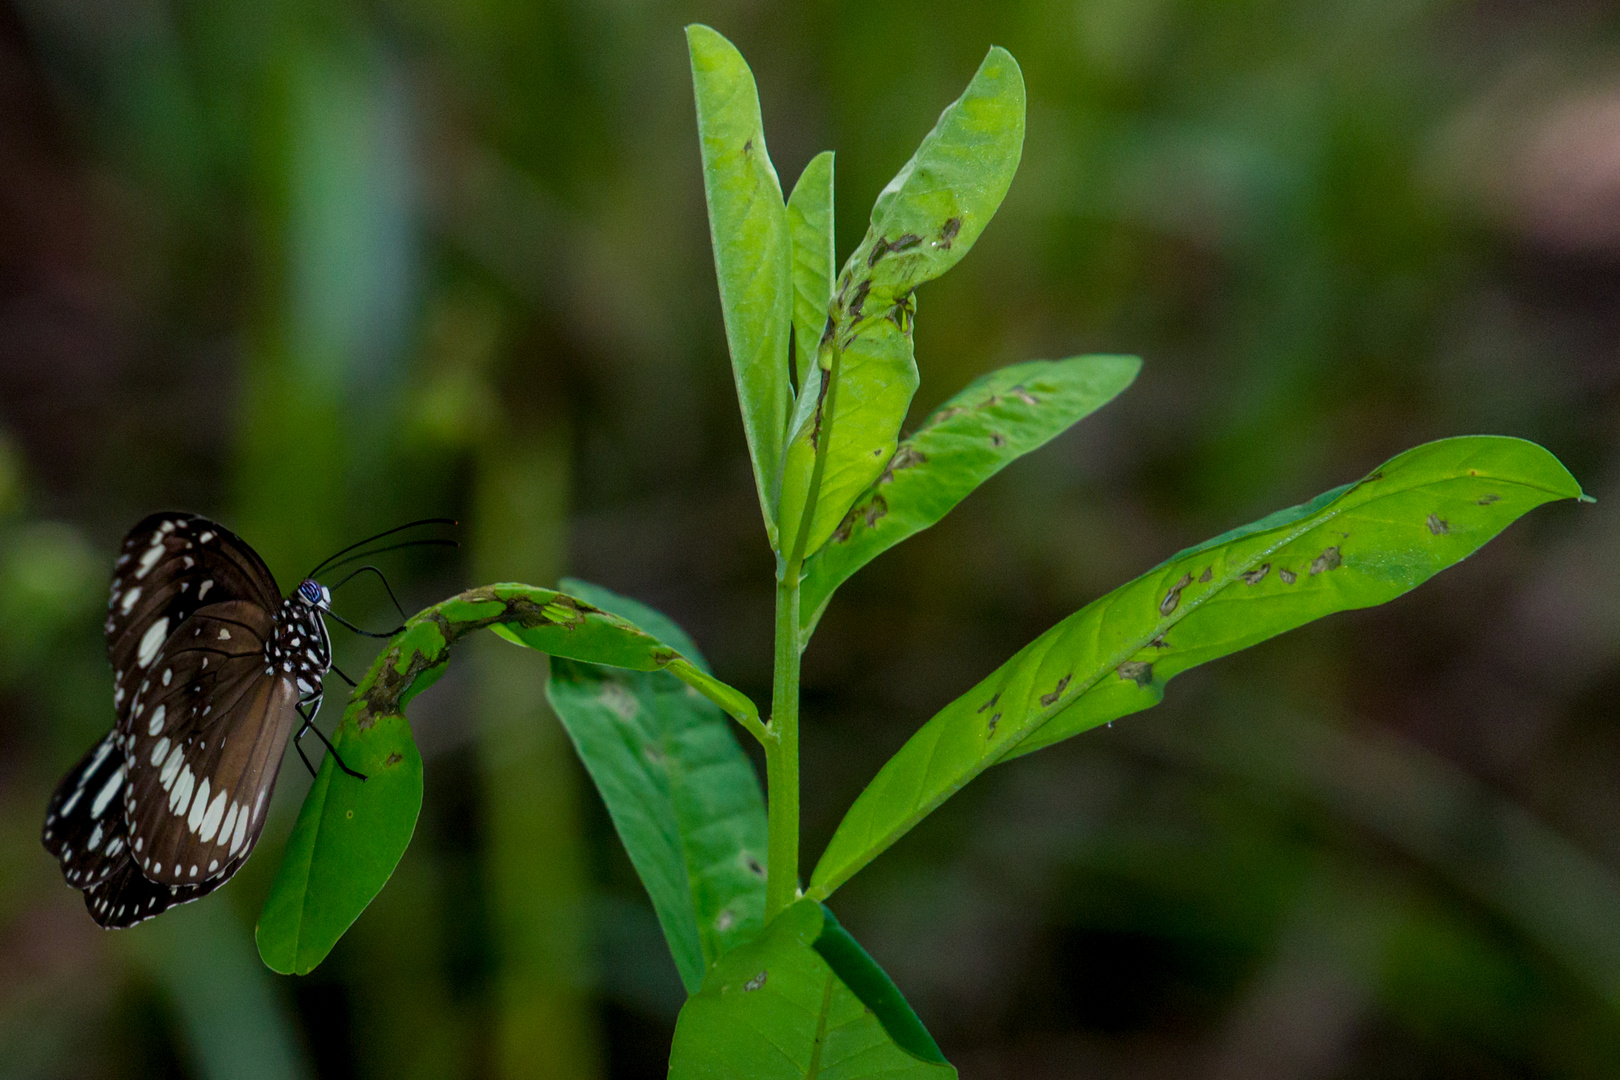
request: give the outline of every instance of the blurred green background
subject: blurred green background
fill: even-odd
[[[388,887],[316,974],[283,980],[258,965],[251,930],[308,777],[285,767],[259,855],[219,894],[126,933],[100,932],[36,839],[51,785],[113,720],[99,614],[117,540],[145,512],[178,507],[218,516],[266,555],[284,586],[342,544],[419,515],[459,516],[462,550],[401,552],[387,566],[409,609],[483,581],[581,575],[659,606],[691,630],[723,677],[768,701],[772,579],[723,346],[681,26],[704,20],[734,39],[756,70],[772,154],[787,187],[817,150],[837,149],[840,252],[854,248],[872,200],[995,42],[1021,60],[1031,96],[1024,165],[999,216],[964,265],[920,295],[918,418],[977,374],[1007,362],[1092,351],[1139,352],[1147,366],[1130,392],[846,585],[805,659],[805,870],[860,787],[920,722],[1061,616],[1184,546],[1360,475],[1396,451],[1436,436],[1493,431],[1544,442],[1601,502],[1539,511],[1467,563],[1386,608],[1336,617],[1179,679],[1164,706],[987,774],[836,896],[838,916],[895,977],[965,1077],[1205,1078],[1612,1077],[1620,1074],[1620,210],[1620,14],[1577,0],[1076,0],[657,3],[646,0],[132,0],[9,0],[0,7],[0,1077],[661,1077],[681,988],[627,860],[543,701],[536,657],[484,642],[413,708],[428,790],[415,842]],[[341,591],[337,610],[375,628],[394,618],[373,584]],[[376,645],[337,630],[340,666],[363,669]]]

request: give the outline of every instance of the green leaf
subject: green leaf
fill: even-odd
[[[992,48],[961,98],[947,108],[914,155],[878,197],[866,237],[843,267],[833,303],[831,333],[821,341],[818,362],[802,383],[783,466],[779,519],[782,551],[813,553],[825,543],[858,496],[876,479],[895,452],[900,427],[918,381],[911,340],[915,287],[944,273],[967,253],[999,206],[1016,172],[1023,145],[1025,89],[1017,62],[1004,49]],[[810,522],[803,522],[811,498],[815,503]],[[818,471],[818,449],[826,460]]]
[[[565,660],[553,660],[547,694],[600,793],[629,856],[647,890],[688,993],[697,993],[708,965],[733,946],[756,936],[763,924],[767,825],[764,800],[753,766],[736,741],[718,707],[666,672],[628,672]],[[661,614],[600,587],[577,581],[563,582],[570,593],[619,615],[682,650],[696,665],[703,663],[687,636]]]
[[[261,957],[274,971],[303,974],[313,970],[387,882],[410,840],[422,798],[421,762],[404,716],[405,706],[445,671],[451,647],[465,634],[488,627],[511,641],[565,658],[648,672],[663,668],[734,715],[751,730],[763,731],[752,703],[672,648],[624,619],[564,592],[516,584],[501,584],[470,590],[411,617],[355,688],[333,741],[346,762],[368,777],[363,781],[337,771],[330,756],[322,765],[303,806],[261,915],[257,935]]]
[[[1424,444],[1395,458],[1362,480],[1188,549],[1059,623],[930,720],[880,771],[844,818],[813,874],[809,896],[825,897],[986,767],[1158,703],[1168,680],[1186,669],[1252,645],[1329,613],[1385,603],[1464,558],[1529,510],[1548,501],[1582,497],[1579,486],[1554,456],[1533,443],[1500,437],[1463,437]]]
[[[792,242],[794,303],[793,321],[799,377],[802,385],[816,361],[819,343],[830,312],[835,263],[834,210],[834,154],[825,150],[811,160],[796,183],[787,203]]]
[[[711,236],[729,351],[767,533],[774,547],[777,542],[776,485],[792,395],[788,350],[793,301],[792,258],[788,214],[776,172],[766,151],[756,85],[747,65],[733,44],[708,26],[690,25],[687,29]]]
[[[1113,398],[1134,380],[1141,364],[1134,356],[1086,356],[1057,361],[1034,361],[1004,368],[979,378],[936,410],[911,437],[902,442],[875,483],[860,496],[824,548],[806,562],[801,591],[803,635],[806,641],[835,590],[861,567],[889,548],[940,520],[961,500],[1013,460],[1036,449]]]
[[[261,958],[268,967],[283,974],[306,974],[314,969],[390,878],[411,839],[423,799],[422,761],[403,714],[365,715],[367,727],[359,727],[364,703],[353,701],[331,741],[345,762],[368,778],[363,781],[341,772],[329,754],[321,765],[287,843],[279,871],[262,910],[256,933]]]
[[[893,986],[820,904],[802,899],[774,920],[758,938],[729,952],[711,969],[701,991],[689,998],[679,1017],[670,1057],[670,1080],[741,1076],[754,1080],[859,1080],[863,1078],[948,1078],[956,1075],[910,1010]],[[823,955],[830,952],[843,970],[853,973],[855,986],[845,981]],[[921,1053],[911,1051],[890,1032],[898,1028]]]

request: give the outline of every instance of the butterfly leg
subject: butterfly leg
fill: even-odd
[[[314,723],[314,711],[305,712],[306,702],[299,702],[298,711],[303,721],[302,725],[294,738],[294,745],[312,776],[316,775],[316,771],[303,751],[301,745],[301,740],[306,733],[313,732],[325,746],[342,771],[363,781],[367,779],[367,776],[349,767],[343,760],[331,742]]]

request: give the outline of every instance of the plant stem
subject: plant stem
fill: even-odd
[[[776,589],[775,656],[769,740],[765,742],[769,808],[769,829],[765,918],[768,922],[797,900],[798,888],[799,806],[799,765],[798,722],[800,655],[798,644],[799,590],[799,566],[787,565]]]
[[[772,740],[766,743],[769,829],[765,919],[767,923],[798,899],[798,867],[800,788],[798,724],[801,652],[804,643],[800,635],[800,581],[808,534],[814,520],[835,413],[841,352],[834,344],[825,373],[828,382],[814,464],[807,498],[788,558],[780,567],[776,593],[775,644],[771,717],[768,732]]]

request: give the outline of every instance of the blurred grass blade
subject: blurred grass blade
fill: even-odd
[[[793,304],[792,258],[788,216],[778,178],[766,150],[756,86],[748,66],[734,46],[710,27],[692,24],[687,30],[712,243],[729,349],[740,406],[768,536],[777,545],[776,484],[792,393],[789,375],[788,346]]]
[[[987,766],[1158,703],[1168,680],[1186,669],[1252,645],[1324,615],[1387,602],[1469,555],[1528,510],[1552,500],[1581,497],[1580,487],[1553,455],[1533,443],[1504,437],[1462,437],[1426,444],[1398,456],[1363,479],[1190,548],[1062,621],[929,721],[883,768],[847,813],[813,874],[809,896],[825,897]]]
[[[404,716],[405,706],[444,672],[452,645],[463,635],[486,627],[515,642],[560,657],[641,671],[667,668],[699,692],[743,713],[742,722],[761,731],[756,711],[743,695],[720,683],[669,646],[621,618],[564,592],[524,585],[504,584],[473,589],[413,616],[358,684],[332,741],[347,762],[369,778],[363,781],[337,771],[330,755],[323,763],[301,810],[258,924],[257,938],[262,959],[275,971],[303,974],[313,970],[387,882],[409,842],[422,798],[421,761]]]
[[[860,1080],[864,1078],[947,1078],[957,1076],[897,991],[890,997],[878,987],[892,984],[817,902],[801,900],[774,920],[760,937],[729,952],[711,969],[701,991],[688,999],[679,1017],[670,1056],[670,1080],[741,1076],[756,1080]],[[871,1000],[862,999],[823,956],[830,952]],[[900,1029],[921,1054],[906,1048],[890,1034],[890,1025]]]
[[[825,547],[807,562],[801,592],[803,635],[806,641],[837,587],[882,552],[938,521],[960,501],[1013,460],[1036,449],[1112,399],[1133,381],[1141,365],[1136,357],[1088,356],[1056,361],[1034,361],[1004,368],[979,378],[936,410],[911,437],[902,442],[875,483],[858,499]]]
[[[1003,49],[992,47],[962,97],[948,107],[913,156],[877,198],[866,237],[843,267],[833,304],[833,337],[820,354],[821,381],[804,378],[784,461],[779,518],[784,553],[794,550],[815,479],[818,444],[827,431],[826,461],[803,549],[811,555],[826,541],[860,493],[876,479],[895,452],[899,430],[919,378],[912,353],[913,289],[942,274],[966,254],[999,206],[1018,167],[1023,141],[1025,101],[1023,79],[1015,59]]]
[[[799,381],[802,388],[810,370],[816,363],[818,348],[829,314],[835,268],[834,197],[834,154],[825,150],[813,158],[805,168],[788,199],[788,213],[792,240],[793,322]]]
[[[719,708],[666,672],[627,672],[566,660],[553,660],[548,696],[600,793],[629,856],[647,890],[688,994],[699,991],[707,966],[732,947],[757,935],[763,924],[767,826],[764,801],[753,766],[733,736]],[[637,624],[703,665],[694,645],[674,624],[653,610],[585,582],[565,581],[568,592]]]

